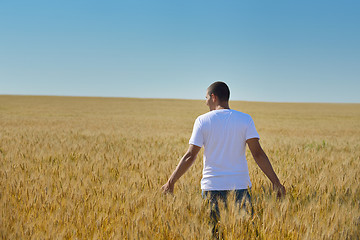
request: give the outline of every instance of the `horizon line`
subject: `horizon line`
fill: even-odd
[[[127,97],[119,96],[110,96],[78,95],[59,95],[37,94],[1,94],[0,92],[0,96],[9,96],[38,97],[64,97],[85,98],[116,98],[137,99],[150,99],[157,100],[155,99],[162,100],[177,100],[202,101],[206,101],[203,99],[185,98],[181,98],[153,97],[131,97],[125,96]],[[360,102],[316,102],[288,101],[267,101],[245,100],[235,100],[229,99],[229,102],[233,101],[242,102],[266,103],[291,103],[312,104],[360,104]]]

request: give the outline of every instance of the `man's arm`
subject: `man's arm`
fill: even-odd
[[[161,190],[165,193],[173,193],[175,183],[189,168],[192,165],[196,158],[201,148],[195,145],[190,144],[188,149],[185,155],[183,156],[178,165],[168,180],[166,184],[162,186]]]
[[[273,189],[277,191],[278,198],[286,194],[286,192],[285,188],[281,183],[273,169],[271,164],[267,156],[263,150],[259,142],[259,138],[253,138],[246,141],[253,156],[255,161],[260,168],[265,174],[273,184]]]

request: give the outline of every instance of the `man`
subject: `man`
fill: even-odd
[[[236,199],[239,203],[244,198],[250,202],[250,197],[248,190],[251,186],[248,168],[245,153],[247,144],[256,162],[260,168],[271,181],[274,189],[277,193],[278,197],[285,195],[285,188],[280,182],[259,142],[259,136],[257,132],[253,121],[250,115],[230,109],[228,104],[230,93],[228,86],[223,82],[215,82],[208,87],[206,97],[206,103],[211,111],[202,115],[196,119],[191,137],[189,141],[189,148],[168,180],[162,187],[163,193],[173,193],[175,183],[189,168],[195,160],[202,146],[204,146],[203,169],[203,176],[201,182],[201,188],[204,196],[209,198],[211,204],[215,207],[215,211],[211,211],[211,217],[214,224],[218,221],[219,216],[217,199],[219,198],[225,201],[228,194],[231,190],[234,190]]]

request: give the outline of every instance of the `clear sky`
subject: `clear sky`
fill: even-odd
[[[105,1],[91,0],[33,1],[0,0],[0,94],[53,95],[133,97],[204,99],[206,89],[212,82],[220,80],[229,84],[232,100],[291,102],[360,102],[360,1],[304,0],[299,1],[281,0],[272,1],[268,0],[173,0],[131,0]]]

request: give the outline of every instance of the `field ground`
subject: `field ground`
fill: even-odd
[[[202,155],[178,183],[173,196],[160,194],[159,189],[165,182],[186,150],[194,121],[197,116],[208,111],[203,101],[110,98],[14,96],[0,96],[0,235],[2,239],[204,239],[210,239],[208,220],[209,209],[201,197],[200,183],[202,166]],[[230,108],[251,114],[261,138],[262,145],[271,160],[275,170],[287,189],[287,196],[281,200],[276,200],[269,182],[247,151],[250,174],[253,185],[251,192],[255,211],[254,217],[238,212],[230,206],[227,211],[222,211],[220,226],[224,239],[360,239],[360,104],[323,104],[235,102],[230,102]]]

